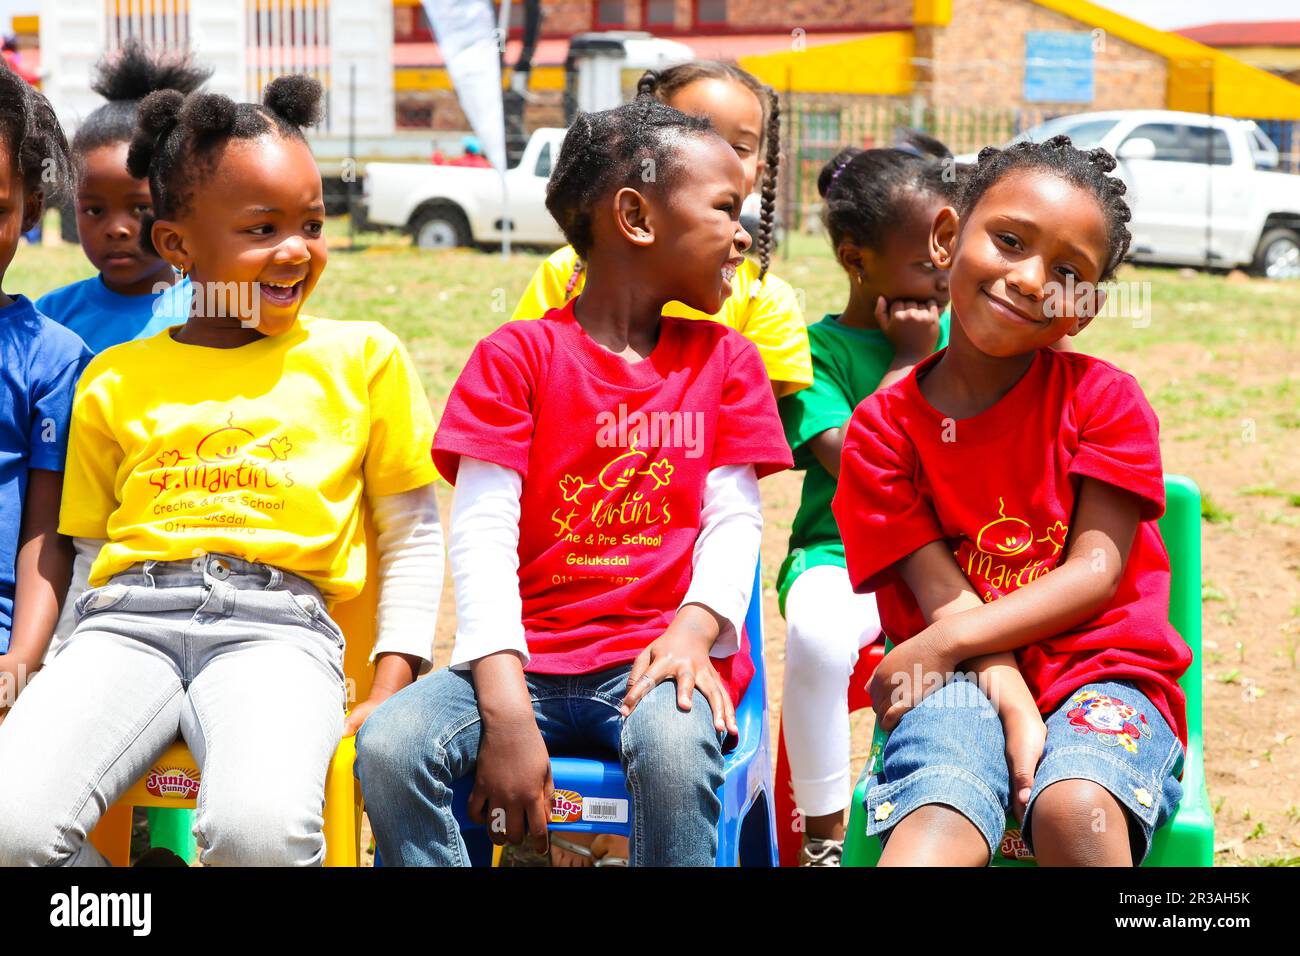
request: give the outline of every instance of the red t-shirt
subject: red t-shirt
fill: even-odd
[[[663,317],[657,344],[649,358],[632,364],[595,343],[574,319],[572,301],[537,320],[510,322],[479,343],[453,388],[434,440],[433,457],[440,473],[454,483],[461,454],[507,467],[522,474],[519,577],[530,672],[580,675],[630,662],[666,629],[689,587],[707,472],[723,465],[753,464],[760,477],[792,465],[767,374],[755,346],[721,324]],[[713,662],[737,702],[753,674],[744,635],[739,653]]]
[[[1104,361],[1082,354],[1040,349],[1024,376],[995,405],[978,415],[958,420],[943,417],[922,395],[917,383],[944,353],[933,354],[902,381],[865,399],[854,412],[845,440],[841,474],[833,508],[844,537],[849,574],[858,592],[876,591],[883,627],[894,642],[909,638],[927,626],[911,592],[896,571],[896,563],[930,541],[943,539],[978,594],[988,603],[1055,569],[1062,555],[1082,477],[1102,480],[1140,498],[1140,522],[1116,594],[1091,621],[1016,651],[1021,673],[1045,716],[1081,685],[1104,680],[1130,680],[1151,700],[1181,740],[1186,741],[1185,698],[1176,681],[1191,663],[1191,650],[1168,622],[1170,563],[1156,521],[1164,512],[1164,487],[1158,440],[1158,420],[1133,377]]]

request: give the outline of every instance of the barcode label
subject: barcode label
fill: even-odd
[[[605,799],[586,797],[583,802],[582,815],[583,820],[602,822],[624,823],[628,822],[628,815],[629,801],[625,799]]]

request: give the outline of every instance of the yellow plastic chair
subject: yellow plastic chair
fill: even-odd
[[[115,866],[129,865],[133,807],[195,808],[201,783],[200,771],[187,745],[179,737],[100,819],[90,838],[94,846]],[[355,737],[343,737],[334,755],[326,776],[323,831],[326,845],[325,867],[358,867],[363,805],[361,791],[354,774]],[[367,699],[375,672],[369,658],[374,642],[374,626],[378,607],[376,535],[368,513],[365,517],[368,557],[367,584],[361,595],[331,609],[331,615],[347,638],[344,665],[349,705]]]

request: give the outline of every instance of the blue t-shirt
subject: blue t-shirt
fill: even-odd
[[[16,556],[29,469],[63,472],[75,385],[92,354],[78,336],[42,315],[25,296],[15,296],[12,304],[0,310],[0,653],[8,652],[16,579]]]
[[[100,275],[96,275],[50,292],[37,300],[36,308],[53,320],[77,333],[91,350],[97,354],[112,346],[136,339],[149,337],[171,326],[185,324],[190,313],[191,283],[187,277],[162,292],[132,296],[122,295],[107,288]]]

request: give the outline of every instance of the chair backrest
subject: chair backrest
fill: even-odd
[[[1193,661],[1179,681],[1186,697],[1188,736],[1200,737],[1202,724],[1202,607],[1201,498],[1198,486],[1186,476],[1165,474],[1166,509],[1158,524],[1169,556],[1171,572],[1169,610],[1169,621],[1193,651]]]
[[[368,505],[363,505],[362,516],[366,533],[367,566],[365,587],[357,597],[330,608],[330,614],[346,636],[344,670],[348,685],[348,708],[368,698],[374,677],[374,667],[370,660],[375,641],[375,630],[378,607],[378,550],[377,534]]]

